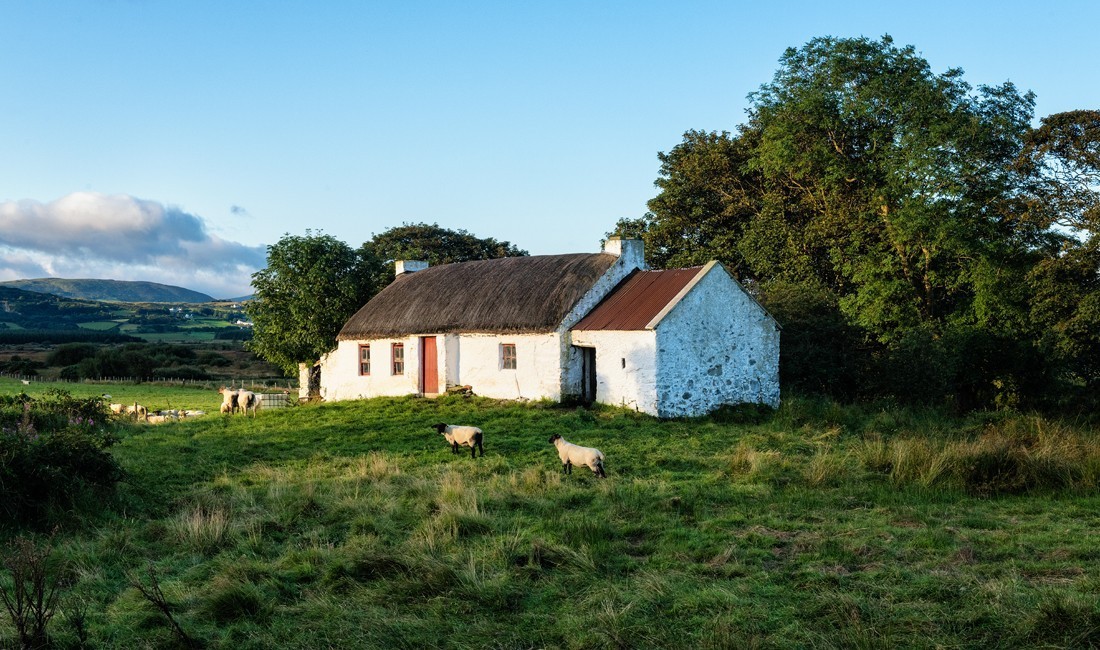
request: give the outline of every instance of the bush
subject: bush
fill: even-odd
[[[13,355],[9,361],[0,363],[0,372],[21,375],[35,376],[38,369],[45,367],[45,364],[31,359],[24,358],[18,355]]]
[[[51,366],[71,366],[79,363],[88,358],[94,357],[97,351],[97,346],[90,343],[68,343],[59,346],[47,356],[47,363]]]
[[[0,521],[37,525],[45,523],[56,513],[73,509],[84,498],[112,490],[123,477],[122,470],[108,450],[116,442],[106,407],[100,398],[76,399],[65,392],[54,390],[38,400],[24,394],[0,397]]]
[[[176,366],[174,367],[167,367],[157,368],[152,371],[152,377],[158,379],[177,379],[200,380],[208,380],[212,376],[204,370],[200,368],[192,366]]]

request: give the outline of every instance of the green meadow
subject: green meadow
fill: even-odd
[[[703,419],[662,421],[621,409],[509,403],[465,397],[379,399],[269,410],[254,418],[217,415],[218,394],[205,390],[73,384],[73,392],[207,409],[215,414],[165,425],[118,423],[120,442],[111,449],[128,476],[108,501],[57,516],[57,533],[34,532],[62,586],[49,633],[54,647],[135,648],[684,648],[1087,647],[1100,645],[1100,433],[1093,424],[998,412],[955,417],[936,411],[854,406],[791,396],[775,414],[733,410]],[[548,439],[552,434],[605,451],[609,478],[601,481],[583,467],[566,476]],[[481,426],[487,455],[454,454],[430,425],[439,421]],[[17,638],[9,620],[0,618],[0,640]],[[5,392],[47,387],[0,384]]]

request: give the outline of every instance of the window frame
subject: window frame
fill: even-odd
[[[500,368],[503,370],[516,370],[518,367],[518,354],[515,343],[500,343]],[[511,353],[509,356],[509,350]]]
[[[358,347],[358,360],[359,376],[371,376],[371,359],[370,355],[371,351],[371,344],[360,344]],[[364,357],[364,352],[366,353],[365,358]]]
[[[396,342],[391,344],[391,376],[405,375],[404,343],[402,342]]]

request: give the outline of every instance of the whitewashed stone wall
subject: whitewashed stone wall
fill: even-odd
[[[476,394],[501,399],[561,399],[560,374],[560,335],[555,333],[504,336],[485,334],[436,335],[438,385],[442,388],[469,384]],[[321,397],[327,401],[413,394],[419,393],[420,360],[419,356],[420,336],[362,341],[340,341],[337,348],[321,359]],[[405,366],[403,375],[391,375],[391,349],[396,341],[405,345]],[[501,345],[506,343],[516,345],[517,369],[502,369]],[[371,375],[359,376],[359,345],[371,344]]]
[[[779,403],[779,383],[778,370],[780,337],[778,324],[716,263],[656,326],[658,413],[660,417],[700,416],[724,404],[759,403],[777,407]]]
[[[395,396],[419,393],[419,337],[408,337],[362,341],[339,341],[336,349],[321,358],[321,398],[327,401],[334,401],[383,396]],[[359,375],[359,344],[371,344],[371,373],[368,377]],[[404,373],[397,375],[392,375],[392,343],[404,343]],[[443,353],[445,346],[437,339],[438,368],[446,368]],[[442,376],[439,385],[444,385]]]
[[[582,366],[580,354],[573,347],[575,334],[569,330],[594,308],[621,282],[634,270],[647,268],[644,261],[644,248],[642,240],[622,239],[613,236],[603,245],[603,252],[614,255],[618,258],[586,293],[566,316],[558,329],[562,333],[559,365],[561,392],[566,395],[577,395],[581,394],[582,376]],[[600,363],[597,359],[597,370]]]
[[[573,331],[573,344],[577,346],[592,347],[596,349],[596,402],[629,408],[658,416],[656,356],[656,333],[651,330],[635,331]]]
[[[474,394],[501,399],[548,399],[557,401],[561,399],[560,369],[561,334],[556,333],[512,335],[466,334],[456,336],[458,353],[457,367],[459,371],[449,385],[471,385]],[[507,370],[501,367],[501,345],[507,343],[516,345],[517,369]]]

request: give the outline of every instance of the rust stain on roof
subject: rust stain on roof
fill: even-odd
[[[642,330],[701,272],[702,267],[656,271],[635,271],[622,282],[600,303],[572,329],[577,330],[604,330],[619,331]]]

